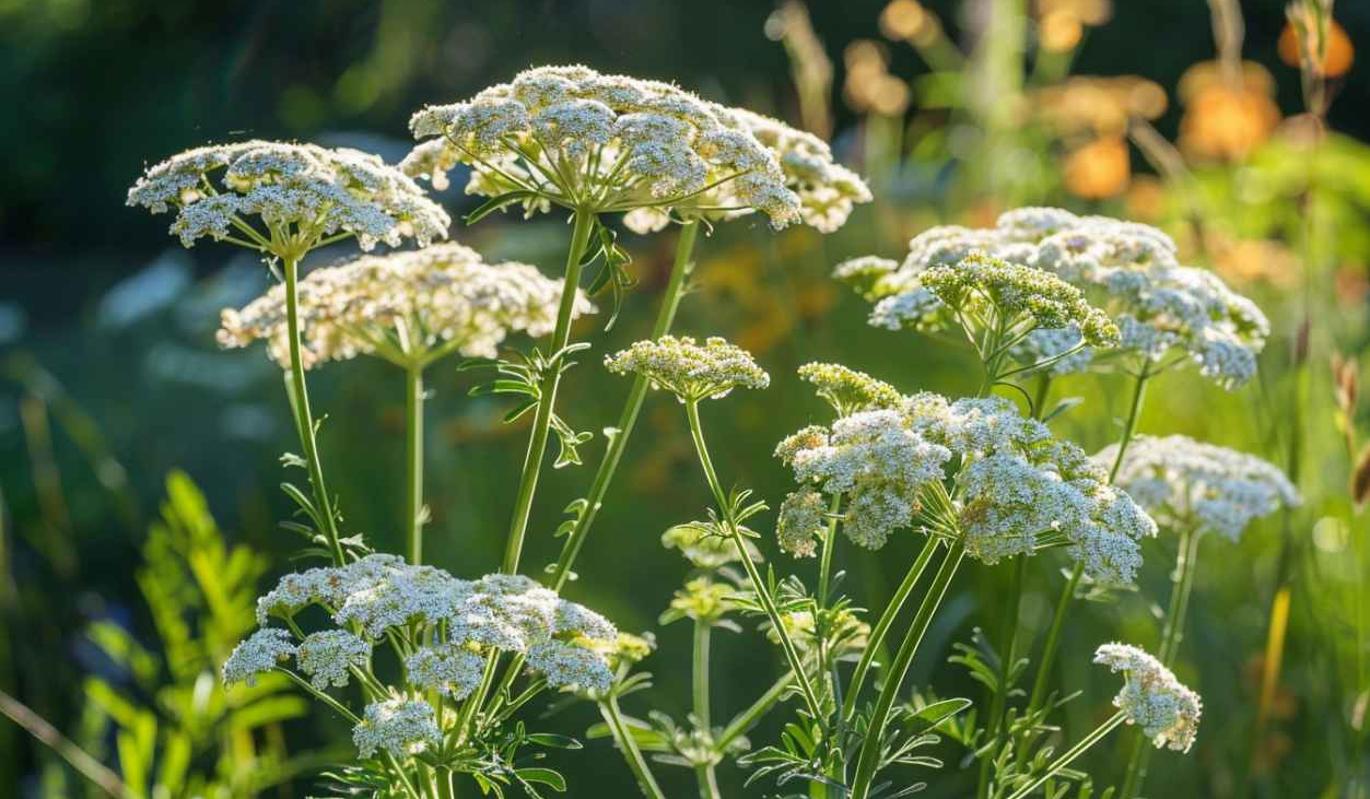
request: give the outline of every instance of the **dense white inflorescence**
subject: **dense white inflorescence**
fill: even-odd
[[[459,163],[473,170],[466,192],[491,197],[517,192],[528,213],[544,210],[552,203],[607,212],[646,211],[635,218],[635,228],[661,223],[665,215],[720,217],[756,211],[765,214],[777,229],[804,217],[817,226],[831,226],[846,215],[842,203],[864,201],[859,179],[827,161],[824,170],[812,170],[819,158],[806,150],[791,159],[788,173],[781,162],[801,148],[777,139],[769,146],[759,141],[749,117],[707,102],[670,84],[600,73],[583,66],[555,66],[525,70],[508,83],[489,87],[465,102],[428,106],[414,115],[409,126],[420,143],[401,165],[409,174],[427,176],[439,187],[446,183],[445,173]],[[808,194],[808,212],[798,192]]]
[[[223,681],[228,684],[243,682],[254,684],[256,676],[269,671],[287,662],[296,652],[297,648],[289,631],[276,628],[263,628],[255,632],[237,645],[223,665],[222,670]]]
[[[1093,662],[1108,666],[1114,672],[1124,672],[1125,684],[1112,703],[1123,712],[1129,724],[1137,725],[1157,748],[1168,747],[1173,750],[1187,752],[1195,741],[1202,712],[1202,703],[1197,693],[1180,683],[1172,672],[1157,659],[1141,649],[1130,645],[1113,643],[1100,645]]]
[[[802,366],[797,371],[800,378],[814,386],[818,396],[828,402],[839,415],[847,415],[861,411],[898,408],[902,403],[903,397],[894,387],[867,374],[836,363],[811,362]]]
[[[1255,456],[1178,435],[1164,437],[1141,436],[1133,440],[1126,451],[1117,476],[1117,484],[1122,487],[1160,521],[1170,527],[1194,525],[1199,529],[1216,531],[1232,540],[1237,540],[1252,520],[1300,503],[1298,491],[1279,468]],[[1110,463],[1116,458],[1117,448],[1114,444],[1096,455],[1097,461]]]
[[[406,238],[415,238],[421,246],[447,235],[450,218],[411,178],[372,155],[350,149],[254,140],[240,143],[208,146],[187,151],[151,167],[128,192],[127,204],[159,213],[174,209],[178,214],[170,229],[187,248],[203,237],[222,239],[232,236],[257,246],[241,229],[258,219],[266,227],[253,226],[257,233],[281,246],[288,235],[310,242],[339,234],[353,235],[365,251],[382,242],[396,247]]]
[[[442,738],[432,705],[420,700],[398,697],[371,703],[365,708],[363,720],[353,730],[353,740],[361,756],[367,758],[383,750],[396,758],[406,758],[441,744]]]
[[[969,556],[990,564],[1014,555],[1030,555],[1043,546],[1064,545],[1093,581],[1110,586],[1131,583],[1141,562],[1139,539],[1156,534],[1155,522],[1123,491],[1108,485],[1107,474],[1076,445],[1056,439],[1043,423],[1023,416],[1004,398],[948,400],[935,394],[921,393],[905,399],[899,410],[864,411],[835,421],[831,427],[809,427],[783,440],[776,455],[794,470],[798,482],[849,497],[843,528],[855,542],[873,548],[881,547],[892,530],[916,526],[944,535],[935,521],[917,517],[924,503],[920,492],[940,480],[948,463],[960,464],[955,477],[954,523]],[[781,534],[786,550],[802,553],[813,542],[787,529]]]
[[[362,355],[376,355],[401,365],[424,364],[435,356],[453,351],[469,357],[496,357],[498,345],[512,332],[541,337],[553,330],[562,294],[563,282],[547,278],[531,265],[520,263],[486,264],[475,251],[454,242],[412,251],[359,257],[338,265],[313,270],[297,283],[302,362],[305,368]],[[218,342],[225,347],[243,347],[265,339],[270,357],[286,368],[290,359],[284,285],[278,284],[243,308],[222,310]],[[578,289],[573,315],[592,313],[595,308]]]
[[[701,345],[692,338],[666,335],[654,341],[648,340],[636,342],[626,349],[605,358],[605,368],[616,374],[636,373],[647,377],[654,388],[670,391],[684,402],[723,398],[735,388],[765,389],[770,383],[769,375],[757,365],[749,353],[719,337],[710,337]]]
[[[470,695],[481,679],[486,656],[496,650],[525,655],[530,668],[556,687],[606,691],[613,679],[607,657],[620,633],[607,619],[524,576],[492,574],[473,581],[458,579],[435,567],[410,565],[397,556],[376,554],[341,567],[321,567],[286,576],[258,602],[257,618],[263,626],[273,615],[290,619],[309,606],[321,606],[339,627],[310,634],[297,644],[287,630],[264,626],[239,646],[224,668],[225,681],[236,682],[284,665],[292,655],[317,689],[346,685],[350,669],[368,667],[373,645],[397,638],[419,642],[403,659],[405,691],[434,692],[457,699]],[[380,749],[397,752],[387,740],[406,751],[429,738],[408,734],[424,728],[417,711],[398,699],[368,706],[366,720],[356,730],[363,756]]]
[[[822,495],[814,491],[791,492],[782,502],[777,517],[777,537],[780,548],[794,557],[811,557],[815,555],[817,544],[824,534],[826,504]]]
[[[1250,300],[1231,291],[1214,273],[1179,264],[1174,241],[1156,228],[1105,217],[1076,215],[1058,208],[1022,208],[1002,214],[994,228],[935,227],[914,238],[902,265],[868,256],[841,264],[834,274],[876,304],[870,321],[874,326],[924,328],[941,324],[939,298],[925,285],[928,271],[961,265],[968,257],[985,255],[1050,273],[1085,292],[1085,298],[1109,312],[1121,334],[1120,349],[1157,364],[1178,356],[1194,361],[1204,376],[1229,389],[1245,383],[1254,375],[1257,357],[1270,331],[1267,319]],[[1035,334],[1014,355],[1024,361],[1074,349],[1089,339],[1065,324],[1049,336]],[[1068,361],[1051,364],[1058,373],[1086,368],[1090,358],[1071,355]]]

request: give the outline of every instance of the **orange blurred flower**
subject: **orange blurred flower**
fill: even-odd
[[[1154,175],[1138,175],[1133,179],[1125,197],[1128,218],[1145,223],[1154,223],[1160,220],[1166,210],[1167,196],[1164,183]]]
[[[1181,77],[1179,94],[1186,107],[1180,126],[1179,145],[1186,153],[1200,159],[1223,160],[1240,160],[1268,139],[1282,117],[1273,99],[1274,82],[1269,73],[1257,63],[1245,62],[1234,80],[1224,75],[1218,62],[1202,62],[1193,66]]]
[[[1125,140],[1119,136],[1110,136],[1094,140],[1076,149],[1067,155],[1063,167],[1065,188],[1074,195],[1088,199],[1101,199],[1114,196],[1122,192],[1128,185],[1131,176],[1129,151]]]
[[[1122,135],[1130,118],[1155,119],[1163,114],[1168,104],[1166,93],[1158,83],[1136,76],[1101,77],[1075,76],[1055,85],[1046,87],[1034,93],[1032,104],[1038,114],[1062,134],[1088,132],[1097,135]]]
[[[844,61],[846,68],[846,77],[844,87],[844,97],[849,107],[858,112],[870,112],[886,116],[898,116],[907,109],[910,99],[910,89],[904,81],[888,72],[888,57],[883,44],[869,40],[855,40],[844,50]]]
[[[1349,70],[1354,60],[1354,47],[1349,36],[1341,25],[1334,20],[1328,20],[1327,40],[1321,64],[1321,74],[1326,77],[1333,78],[1343,75]],[[1299,34],[1292,22],[1287,22],[1279,37],[1277,46],[1279,55],[1283,62],[1296,68],[1301,67],[1301,60]]]

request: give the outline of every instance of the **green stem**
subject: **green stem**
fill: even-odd
[[[666,799],[654,778],[642,753],[623,719],[615,697],[611,696],[597,704],[624,759],[632,773],[643,796],[649,799]]]
[[[829,510],[829,519],[820,559],[820,564],[817,595],[820,606],[826,608],[828,604],[828,597],[831,578],[831,572],[833,553],[836,547],[836,534],[840,515],[842,498],[840,494],[836,494],[833,498]],[[820,630],[819,639],[823,637]]]
[[[711,729],[710,712],[710,660],[711,624],[706,620],[698,620],[694,621],[692,690],[693,710],[699,730],[706,733]]]
[[[1054,615],[1046,637],[1033,687],[1027,707],[1029,714],[1038,709],[1046,697],[1047,685],[1059,644],[1060,636],[1069,605],[1073,599],[1075,591],[1083,575],[1083,561],[1079,561],[1074,566],[1064,586],[1056,606]]]
[[[700,799],[720,799],[721,795],[717,782],[715,767],[712,763],[696,763],[695,768],[699,789]]]
[[[1191,525],[1181,530],[1175,570],[1172,577],[1173,585],[1169,604],[1164,618],[1161,642],[1158,651],[1158,658],[1167,667],[1173,662],[1183,637],[1183,629],[1197,564],[1198,546],[1202,536]],[[1134,736],[1122,789],[1118,799],[1132,799],[1141,791],[1145,781],[1151,748],[1145,736],[1138,732]]]
[[[776,604],[749,553],[737,523],[733,516],[731,505],[719,481],[707,448],[698,412],[698,401],[686,401],[685,408],[696,451],[707,481],[742,564],[747,573],[755,593],[776,633],[789,665],[801,690],[810,713],[816,718],[822,718],[821,708],[804,668],[802,660],[783,622]]]
[[[889,629],[898,615],[938,547],[936,539],[929,538],[888,604],[868,637],[868,642],[850,680],[844,701],[843,718],[850,718],[856,707],[858,694]]]
[[[34,739],[48,747],[91,783],[109,796],[121,799],[134,796],[117,774],[65,736],[44,718],[27,706],[4,692],[0,692],[0,712],[31,735]]]
[[[874,707],[860,751],[849,799],[868,799],[884,748],[883,738],[889,714],[900,691],[904,679],[920,644],[964,556],[964,546],[959,540],[950,546],[917,612],[904,641],[891,664]]]
[[[425,513],[423,499],[424,397],[423,371],[421,367],[410,367],[406,371],[406,509],[410,563],[422,564],[423,550],[423,530]]]
[[[511,574],[517,572],[535,493],[549,437],[551,420],[562,370],[560,363],[553,363],[542,378],[539,388],[539,399],[524,460],[503,562],[502,571]],[[576,209],[573,215],[573,229],[565,267],[561,301],[549,353],[558,353],[567,347],[582,267],[582,257],[595,223],[595,213],[589,210]]]
[[[793,675],[786,671],[752,705],[738,714],[724,729],[715,741],[715,747],[719,750],[725,750],[729,744],[752,728],[779,700],[789,688],[793,680]]]
[[[977,797],[985,799],[990,795],[992,766],[1005,740],[1005,719],[1009,689],[1009,675],[1017,656],[1018,634],[1018,619],[1027,564],[1027,556],[1017,556],[1013,570],[1009,590],[1009,597],[1000,638],[1000,660],[998,672],[998,687],[991,696],[988,732],[995,742],[995,747],[982,758],[977,787]]]
[[[292,396],[298,430],[317,509],[335,564],[342,565],[345,560],[335,515],[326,485],[317,446],[315,425],[310,406],[302,361],[298,312],[298,257],[282,258],[284,266]]]
[[[1008,799],[1025,799],[1035,790],[1066,767],[1110,732],[1124,722],[1125,716],[1121,711],[1111,717],[1071,748],[1050,763],[1044,772],[1028,785],[1014,792]]]
[[[1151,374],[1149,370],[1149,363],[1144,363],[1136,378],[1128,415],[1125,421],[1123,431],[1119,441],[1117,452],[1109,474],[1109,483],[1114,482],[1124,460],[1125,454],[1134,435],[1144,401],[1146,387]]]
[[[553,571],[551,587],[559,592],[569,578],[572,567],[582,548],[608,490],[632,432],[649,387],[647,378],[639,375],[634,380],[618,421],[616,434],[610,439],[586,498],[587,504],[566,541]],[[677,243],[672,269],[652,331],[652,340],[659,338],[671,329],[692,266],[691,259],[700,223],[696,219],[682,226]]]

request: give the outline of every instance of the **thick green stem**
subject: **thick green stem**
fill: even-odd
[[[833,553],[836,547],[836,534],[840,516],[842,496],[837,494],[833,497],[829,510],[829,519],[821,553],[817,595],[820,606],[827,608],[831,574]],[[819,638],[823,637],[820,633]]]
[[[1117,712],[1075,745],[1050,763],[1042,774],[1037,777],[1032,783],[1014,792],[1008,799],[1024,799],[1048,780],[1067,767],[1076,759],[1124,721],[1126,717],[1122,712]]]
[[[654,778],[642,753],[623,719],[615,696],[598,702],[598,706],[625,761],[634,776],[639,788],[646,799],[666,799]]]
[[[324,529],[320,531],[326,536],[331,554],[336,565],[342,565],[345,560],[332,503],[326,485],[317,446],[315,425],[309,401],[302,360],[298,312],[298,257],[282,258],[284,264],[286,300],[292,394],[297,425],[320,523]]]
[[[958,541],[950,546],[917,612],[906,637],[884,677],[884,682],[874,707],[860,751],[849,799],[868,799],[881,760],[885,727],[891,710],[901,690],[903,681],[921,642],[964,556],[964,546]]]
[[[406,507],[409,557],[412,564],[421,564],[423,555],[423,528],[425,521],[423,497],[424,419],[424,396],[423,369],[414,365],[406,370]]]
[[[1172,576],[1173,585],[1170,600],[1163,622],[1162,636],[1157,655],[1164,665],[1169,666],[1173,662],[1183,637],[1183,629],[1197,564],[1198,547],[1201,537],[1200,533],[1189,525],[1181,530],[1175,571]],[[1139,794],[1145,781],[1151,748],[1145,736],[1137,732],[1134,736],[1122,789],[1118,799],[1131,799]]]
[[[717,782],[715,767],[712,763],[696,763],[695,768],[699,791],[700,799],[720,799],[721,795]]]
[[[649,387],[648,378],[639,375],[634,379],[617,424],[617,433],[610,439],[586,498],[587,504],[567,538],[552,574],[551,587],[559,592],[569,578],[573,565],[581,550],[609,488],[632,432]],[[672,269],[652,331],[652,340],[659,338],[670,330],[692,265],[691,259],[700,223],[696,220],[682,226],[677,243]]]
[[[816,718],[822,718],[821,708],[804,668],[803,661],[784,624],[774,599],[751,557],[732,510],[731,504],[719,481],[707,448],[698,412],[698,401],[687,401],[685,405],[688,420],[699,461],[739,557],[760,603],[773,627],[810,713]]]
[[[550,433],[551,421],[562,370],[559,363],[553,363],[541,378],[538,403],[524,460],[503,562],[502,571],[511,574],[517,572],[539,477]],[[573,215],[573,230],[565,266],[561,300],[556,323],[549,349],[550,354],[560,353],[568,344],[582,267],[582,256],[594,227],[595,213],[578,208]]]
[[[711,625],[708,620],[695,620],[693,640],[692,687],[693,710],[698,728],[706,733],[711,729],[710,710],[710,659]]]
[[[929,538],[910,568],[869,635],[867,644],[852,674],[844,700],[843,719],[849,719],[856,708],[858,696],[864,681],[884,641],[886,635],[930,561],[939,545],[937,540]]]
[[[1054,615],[1046,637],[1028,704],[1028,713],[1035,711],[1045,699],[1050,674],[1059,645],[1060,637],[1067,611],[1083,573],[1084,568],[1083,561],[1078,561],[1074,566],[1064,586],[1056,606]]]
[[[992,768],[998,753],[1005,741],[1005,719],[1009,689],[1009,676],[1017,657],[1018,635],[1018,620],[1027,564],[1027,556],[1018,556],[1014,565],[1009,590],[1009,595],[999,641],[999,652],[998,687],[991,697],[988,733],[995,743],[994,749],[986,753],[982,760],[977,787],[977,796],[984,799],[990,795]]]

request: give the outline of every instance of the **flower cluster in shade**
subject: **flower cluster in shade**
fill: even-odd
[[[1254,519],[1300,504],[1299,492],[1279,468],[1256,456],[1178,435],[1163,437],[1142,436],[1133,440],[1124,455],[1116,481],[1160,522],[1172,528],[1192,525],[1203,531],[1215,531],[1235,541]],[[1111,463],[1117,456],[1116,444],[1098,453],[1096,461]]]
[[[583,66],[550,66],[525,70],[508,83],[491,86],[464,102],[426,107],[413,115],[409,126],[420,143],[401,165],[409,174],[429,176],[439,188],[445,184],[445,173],[461,163],[472,169],[466,193],[494,197],[516,192],[530,214],[555,204],[611,213],[647,209],[684,216],[761,212],[778,228],[800,219],[801,201],[775,150],[762,144],[742,118],[668,83],[600,73]]]
[[[402,660],[403,688],[391,688],[393,697],[369,705],[353,736],[364,757],[382,748],[396,755],[413,753],[432,740],[427,721],[436,724],[431,705],[409,698],[431,691],[458,701],[472,693],[480,682],[486,656],[494,651],[523,655],[529,668],[553,687],[585,691],[608,691],[613,677],[605,654],[620,637],[615,627],[601,615],[558,595],[525,576],[492,574],[473,581],[459,579],[436,567],[411,565],[392,555],[371,555],[342,567],[322,567],[288,575],[258,601],[257,618],[262,627],[242,642],[223,665],[223,679],[233,684],[295,661],[295,667],[317,690],[345,686],[354,669],[369,670],[374,646],[397,638],[415,642]],[[313,605],[324,609],[336,627],[297,638],[289,630],[265,625],[274,617],[290,619]]]
[[[724,397],[736,388],[765,389],[770,383],[769,375],[756,363],[748,352],[719,337],[710,337],[700,344],[694,338],[665,335],[658,339],[638,341],[626,349],[605,358],[605,368],[616,374],[636,373],[648,379],[653,387],[671,392],[684,403]]]
[[[1085,299],[1108,312],[1120,333],[1119,350],[1158,364],[1174,358],[1194,361],[1204,376],[1229,389],[1247,382],[1256,372],[1256,359],[1269,335],[1269,322],[1254,302],[1234,292],[1212,272],[1180,264],[1175,243],[1157,228],[1101,216],[1080,216],[1055,208],[1022,208],[1004,213],[992,228],[934,227],[915,237],[903,262],[867,256],[841,263],[834,274],[876,304],[870,323],[883,327],[930,327],[945,323],[946,305],[927,281],[940,271],[985,256],[1051,274],[1084,292]],[[1013,354],[1024,363],[1050,362],[1054,373],[1084,370],[1090,365],[1089,335],[1076,319],[1065,325],[1046,325],[1025,337]]]
[[[1141,562],[1139,539],[1156,534],[1155,522],[1123,491],[1108,485],[1107,474],[1076,445],[1056,439],[1043,423],[1022,416],[1012,403],[1002,398],[949,400],[936,394],[922,393],[904,399],[899,408],[862,411],[839,419],[827,427],[811,426],[783,440],[775,452],[806,488],[789,496],[782,505],[778,532],[782,547],[794,555],[811,555],[825,515],[821,492],[847,497],[842,529],[856,544],[879,549],[895,529],[914,528],[936,535],[959,536],[969,556],[989,564],[1014,555],[1029,555],[1046,546],[1063,545],[1093,581],[1108,585],[1131,583]],[[932,504],[952,464],[956,465],[951,501]]]
[[[411,178],[373,155],[350,149],[254,140],[238,143],[208,146],[186,151],[148,169],[128,192],[127,203],[158,213],[176,210],[171,230],[187,248],[203,237],[222,239],[233,237],[252,246],[261,246],[253,235],[291,249],[337,235],[352,235],[365,251],[380,243],[397,246],[406,238],[416,239],[421,246],[446,236],[450,218]]]
[[[1102,644],[1096,651],[1094,662],[1124,674],[1124,684],[1112,703],[1121,710],[1129,724],[1136,725],[1157,748],[1167,747],[1173,750],[1187,752],[1195,741],[1202,713],[1202,703],[1197,693],[1180,683],[1169,669],[1152,655],[1137,647],[1118,643]]]
[[[553,330],[563,290],[562,282],[545,277],[533,266],[521,263],[486,264],[477,252],[454,242],[414,250],[362,256],[338,265],[314,269],[296,284],[303,367],[365,355],[375,355],[404,366],[421,366],[452,351],[470,357],[495,357],[497,346],[512,332],[538,337]],[[224,309],[217,341],[224,347],[245,347],[258,340],[267,341],[269,355],[284,367],[290,364],[285,286],[278,284],[240,310]],[[576,315],[594,312],[594,307],[579,290],[572,311]]]

